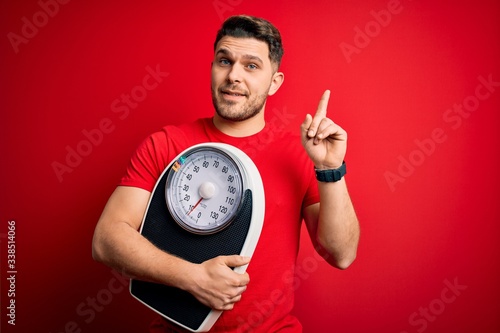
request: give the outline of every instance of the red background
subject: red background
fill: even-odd
[[[484,99],[473,105],[479,76],[500,83],[500,7],[496,1],[400,1],[390,19],[376,24],[375,15],[395,1],[251,1],[247,0],[163,1],[72,1],[52,8],[51,16],[40,14],[43,9],[38,1],[8,1],[0,3],[1,105],[1,196],[0,200],[2,265],[1,323],[6,332],[64,332],[66,327],[77,332],[143,332],[154,314],[129,296],[108,268],[91,259],[91,240],[95,223],[135,147],[148,134],[166,124],[175,124],[212,114],[209,85],[213,40],[222,20],[232,14],[244,13],[266,17],[281,30],[286,50],[282,68],[286,78],[281,90],[269,100],[266,118],[297,129],[306,113],[314,112],[324,88],[333,90],[328,114],[349,132],[347,180],[362,228],[358,260],[345,272],[316,261],[308,237],[302,237],[295,313],[303,323],[305,332],[500,332],[499,242],[498,169],[498,130],[500,123],[500,86],[478,88]],[[16,220],[16,326],[7,325],[7,221]],[[124,94],[139,93],[148,66],[169,74],[126,114],[113,112],[112,103]],[[69,150],[78,148],[86,154],[58,178],[52,164],[64,164]],[[85,147],[85,131],[93,131],[106,118],[110,129],[93,145]],[[450,109],[465,102],[474,110],[464,118],[446,118]],[[40,26],[17,45],[8,38],[23,35],[23,26],[34,21]],[[435,128],[441,129],[440,143],[429,144]],[[346,58],[340,45],[359,48]],[[89,302],[96,297],[102,302],[93,311]],[[367,37],[354,36],[367,28]],[[402,160],[417,164],[409,169]],[[420,149],[415,140],[428,144]]]

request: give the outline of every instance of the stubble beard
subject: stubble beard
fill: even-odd
[[[255,96],[255,97],[246,100],[246,101],[243,105],[239,106],[237,102],[223,100],[222,93],[219,89],[219,94],[218,96],[216,92],[212,86],[212,99],[213,105],[218,115],[222,118],[229,121],[239,122],[244,121],[253,117],[259,114],[263,109],[266,102],[267,96],[267,92],[264,94]]]

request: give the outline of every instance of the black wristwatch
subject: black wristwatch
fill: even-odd
[[[346,169],[345,160],[340,167],[336,169],[332,169],[322,170],[315,169],[316,175],[317,180],[323,182],[336,182],[340,180],[346,173]]]

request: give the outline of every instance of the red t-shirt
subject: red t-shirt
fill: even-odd
[[[206,142],[218,142],[230,144],[242,150],[253,160],[262,177],[265,195],[265,217],[263,229],[253,256],[247,270],[250,277],[250,282],[240,302],[236,303],[233,310],[224,311],[210,332],[282,332],[302,332],[302,327],[298,320],[290,315],[294,302],[294,267],[299,247],[300,228],[302,219],[302,209],[320,200],[312,163],[301,144],[299,133],[291,133],[271,123],[258,133],[248,137],[240,138],[228,136],[221,132],[214,126],[211,118],[205,118],[188,124],[177,126],[167,126],[147,138],[137,149],[130,162],[125,175],[118,185],[139,187],[151,192],[159,177],[171,160],[187,148],[193,145]],[[150,333],[173,332],[165,320],[157,320],[152,324]]]

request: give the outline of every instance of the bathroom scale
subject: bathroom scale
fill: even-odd
[[[171,161],[160,176],[152,192],[139,232],[156,246],[162,250],[191,262],[198,264],[221,255],[233,255],[252,256],[258,242],[263,225],[265,206],[264,191],[261,176],[253,161],[241,150],[231,145],[219,143],[202,143],[188,148]],[[193,332],[207,332],[223,312],[214,310],[204,305],[188,292],[171,286],[132,279],[130,285],[130,294],[148,307],[170,321]],[[236,273],[244,273],[248,265],[232,268]]]

